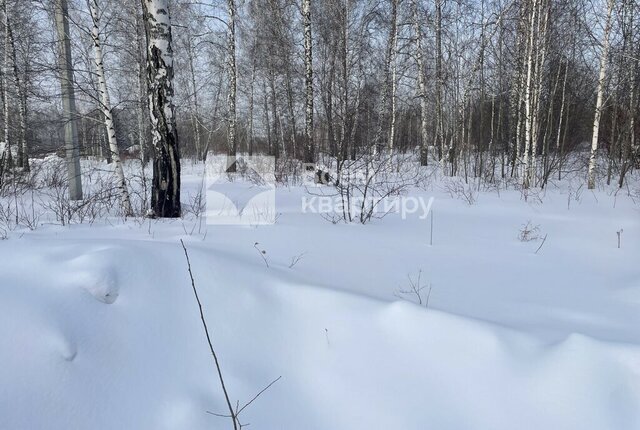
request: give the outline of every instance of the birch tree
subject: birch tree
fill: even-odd
[[[227,134],[228,156],[227,164],[229,171],[235,171],[236,167],[235,161],[237,152],[236,131],[237,114],[236,112],[237,90],[236,44],[235,38],[236,26],[236,9],[235,0],[227,0],[228,13],[229,19],[227,23],[227,62],[229,78],[228,109],[228,125]]]
[[[398,0],[389,0],[391,8],[389,33],[387,41],[386,51],[383,74],[384,83],[383,84],[382,95],[379,107],[379,117],[377,131],[375,137],[373,150],[376,154],[384,133],[385,123],[385,118],[394,114],[395,110],[394,100],[395,96],[395,71],[395,63],[397,39],[397,18]],[[392,147],[392,131],[387,136],[388,138],[387,145],[388,149]],[[386,110],[390,99],[392,100],[388,111]],[[391,122],[394,119],[390,118]]]
[[[9,128],[10,120],[10,111],[9,107],[10,103],[9,86],[9,46],[8,27],[5,20],[4,48],[4,52],[2,72],[3,102],[4,134],[3,138],[4,142],[5,162],[8,167],[12,167],[13,161]],[[3,2],[5,7],[7,2]]]
[[[121,197],[122,208],[124,216],[133,216],[133,211],[120,156],[112,113],[112,109],[104,70],[102,47],[100,37],[100,30],[98,0],[87,0],[93,24],[91,35],[93,44],[94,56],[94,60],[98,82],[98,89],[100,100],[100,105],[104,118],[109,148],[117,180],[117,184]]]
[[[168,0],[141,0],[143,6],[145,29],[147,40],[147,81],[152,140],[154,152],[151,205],[152,216],[173,218],[181,216],[180,193],[180,162],[178,138],[176,127],[173,100],[174,91],[172,81],[174,77],[171,22],[168,9]]]
[[[390,127],[387,147],[392,152],[394,148],[396,130],[397,90],[397,65],[396,61],[397,55],[397,44],[398,32],[397,28],[398,20],[398,0],[391,0],[391,24],[390,37],[387,54],[388,56],[387,65],[390,69],[390,99],[391,103],[389,115],[390,117]]]
[[[311,0],[302,0],[302,13],[303,17],[305,72],[305,139],[306,141],[304,157],[304,161],[308,163],[313,163],[314,159],[314,142],[313,117],[314,113],[313,100],[314,95],[313,86],[313,62],[312,43],[311,20]]]
[[[18,69],[15,41],[13,34],[12,25],[7,6],[7,1],[3,0],[3,9],[5,20],[6,39],[5,48],[8,48],[11,58],[11,62],[14,82],[17,94],[18,100],[19,128],[19,140],[17,150],[17,156],[16,165],[25,171],[29,171],[29,155],[26,136],[27,131],[26,116],[26,96],[24,88],[20,78],[20,73]]]
[[[600,124],[604,94],[604,90],[606,78],[606,73],[608,60],[609,42],[609,37],[611,29],[611,18],[613,9],[615,4],[615,0],[608,0],[607,12],[604,30],[602,38],[602,50],[600,60],[600,65],[597,89],[596,103],[593,126],[592,139],[588,170],[588,189],[595,189],[595,176]]]
[[[443,0],[435,0],[435,41],[436,45],[435,72],[436,112],[436,129],[434,146],[438,148],[441,164],[445,158],[448,158],[445,149],[443,114],[443,96],[442,92],[443,82],[442,59],[442,4]]]
[[[423,54],[423,37],[422,30],[420,23],[418,4],[418,0],[412,0],[412,23],[416,40],[416,52],[415,56],[416,60],[418,79],[418,86],[421,110],[420,108],[420,163],[423,167],[427,165],[428,152],[427,117],[427,96],[425,70]]]

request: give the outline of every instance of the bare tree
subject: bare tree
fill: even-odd
[[[15,41],[13,34],[12,25],[10,18],[6,0],[2,3],[5,20],[5,29],[6,35],[5,48],[9,50],[11,56],[11,60],[13,76],[18,98],[19,128],[19,143],[18,145],[16,165],[26,171],[29,171],[29,154],[26,136],[27,132],[26,113],[26,97],[25,90],[21,81],[18,65],[16,52]],[[5,51],[5,65],[6,63],[6,57],[7,53]]]
[[[180,165],[178,137],[175,121],[175,115],[173,103],[173,58],[171,21],[169,13],[167,0],[141,0],[143,5],[145,27],[148,44],[147,49],[147,82],[154,154],[151,205],[152,215],[159,217],[177,217],[181,216],[180,191]]]
[[[118,188],[121,196],[123,213],[126,216],[133,216],[133,211],[120,156],[117,140],[110,99],[104,70],[102,46],[100,36],[98,0],[87,0],[91,15],[93,24],[91,35],[93,43],[95,67],[99,86],[100,104],[104,118],[111,157],[116,175]]]
[[[304,32],[304,47],[305,69],[305,136],[306,142],[304,160],[308,163],[313,163],[314,159],[314,136],[313,121],[314,112],[313,99],[314,95],[313,84],[313,62],[311,22],[311,0],[302,0],[302,9]]]
[[[615,4],[615,0],[608,0],[607,12],[604,30],[602,38],[602,50],[600,60],[600,68],[598,80],[596,104],[594,117],[591,150],[589,161],[588,174],[588,189],[595,189],[595,174],[597,157],[600,123],[601,118],[607,67],[609,46],[609,37],[611,29],[611,16]]]
[[[412,0],[411,6],[412,10],[412,22],[414,29],[414,36],[416,40],[416,51],[415,55],[417,67],[418,81],[418,85],[420,101],[420,164],[426,167],[428,159],[428,139],[427,116],[427,94],[425,70],[423,51],[423,36],[422,29],[420,25],[421,20],[419,15],[418,0]]]
[[[228,14],[229,18],[227,24],[227,63],[229,78],[228,109],[227,139],[228,151],[228,159],[227,164],[229,167],[229,171],[235,171],[236,167],[235,161],[237,153],[236,130],[237,115],[236,110],[237,86],[236,48],[236,40],[235,36],[236,30],[236,9],[235,0],[227,0]]]

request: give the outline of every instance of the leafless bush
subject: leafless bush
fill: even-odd
[[[391,198],[405,194],[409,188],[418,184],[419,170],[408,168],[408,157],[381,153],[375,156],[362,155],[355,160],[342,160],[334,164],[335,170],[330,176],[330,181],[333,187],[333,192],[325,193],[324,189],[319,193],[324,197],[336,197],[337,206],[332,213],[324,213],[323,217],[334,223],[341,221],[350,222],[356,221],[365,224],[375,218],[380,218],[387,215],[383,203]]]
[[[540,188],[528,187],[524,187],[520,185],[521,198],[526,202],[530,203],[541,204],[543,203],[543,198],[547,190]]]
[[[186,214],[192,214],[195,218],[199,218],[205,213],[206,209],[206,196],[204,192],[204,182],[202,182],[199,187],[195,193],[188,192],[187,196],[189,204],[184,207],[183,210]]]
[[[296,255],[292,257],[290,263],[288,267],[291,269],[301,261],[305,254],[304,251],[303,253]]]
[[[36,205],[35,196],[35,191],[30,189],[28,200],[24,195],[19,199],[16,207],[18,222],[19,225],[26,227],[30,230],[34,230],[40,225],[40,220],[43,215],[41,208]]]
[[[528,242],[540,239],[540,230],[538,225],[532,225],[530,220],[525,223],[527,224],[523,224],[520,230],[518,235],[518,239],[522,242]]]
[[[74,201],[69,199],[67,188],[53,188],[48,191],[42,193],[41,206],[55,215],[57,221],[63,225],[67,225],[73,223],[83,223],[87,222],[92,223],[101,218],[109,214],[112,209],[118,205],[119,201],[119,195],[116,188],[102,189],[91,193],[85,192],[84,200]]]
[[[151,187],[150,178],[146,175],[144,170],[138,166],[136,166],[127,174],[130,196],[135,213],[143,217],[148,211],[149,207],[150,189]]]
[[[474,205],[477,200],[478,193],[472,184],[465,182],[463,179],[455,177],[451,177],[443,179],[443,187],[446,192],[453,198],[457,198],[463,200],[470,205]]]
[[[582,194],[584,190],[584,184],[581,184],[577,187],[575,189],[572,183],[570,183],[568,192],[567,201],[567,209],[569,210],[572,202],[576,202],[579,203],[581,202]]]
[[[39,181],[40,188],[60,188],[65,187],[68,181],[66,165],[63,159],[56,157],[49,157],[41,164],[47,163],[47,167],[40,170]]]
[[[40,206],[54,215],[57,222],[66,225],[73,223],[92,223],[99,219],[111,214],[118,214],[120,206],[120,196],[119,191],[115,185],[111,172],[106,173],[99,169],[91,169],[84,172],[83,179],[85,186],[83,199],[78,201],[70,200],[68,192],[68,185],[66,181],[58,181],[55,173],[47,174],[47,187],[39,192]]]
[[[302,184],[303,172],[303,165],[301,161],[289,158],[281,158],[277,160],[275,168],[275,174],[276,184],[286,186],[296,186]]]
[[[407,275],[408,281],[408,287],[398,289],[395,294],[395,296],[404,300],[408,300],[428,308],[432,287],[431,283],[423,284],[421,280],[422,274],[422,270],[420,270],[414,279],[411,275]]]

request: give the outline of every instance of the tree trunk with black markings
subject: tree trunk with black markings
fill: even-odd
[[[154,151],[151,205],[152,216],[170,218],[181,216],[180,193],[180,164],[178,134],[175,124],[175,116],[173,102],[173,61],[171,23],[167,0],[141,0],[144,13],[145,28],[147,39],[147,82],[153,147]]]

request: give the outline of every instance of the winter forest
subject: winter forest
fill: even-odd
[[[279,173],[299,161],[314,162],[325,156],[339,164],[380,153],[413,154],[423,167],[436,162],[446,175],[480,179],[487,184],[513,177],[524,187],[544,187],[552,177],[562,178],[563,172],[584,169],[590,190],[599,180],[624,186],[626,177],[638,161],[638,60],[640,56],[640,14],[635,1],[446,1],[442,0],[336,1],[184,1],[150,2],[106,0],[55,2],[6,0],[3,4],[3,181],[28,168],[29,158],[62,151],[66,123],[74,121],[74,147],[80,156],[115,162],[118,171],[119,158],[139,158],[143,165],[174,145],[185,159],[204,160],[207,153],[263,153],[277,157]],[[150,49],[157,41],[167,79],[156,83],[146,67],[156,64]],[[173,106],[165,128],[153,123],[153,110]],[[152,103],[147,91],[158,84],[167,95]],[[75,109],[64,109],[62,102],[75,104]],[[177,149],[170,163],[179,159]]]
[[[538,429],[640,430],[640,69],[640,4],[635,0],[0,0],[0,429],[244,429],[396,429],[485,430]]]

